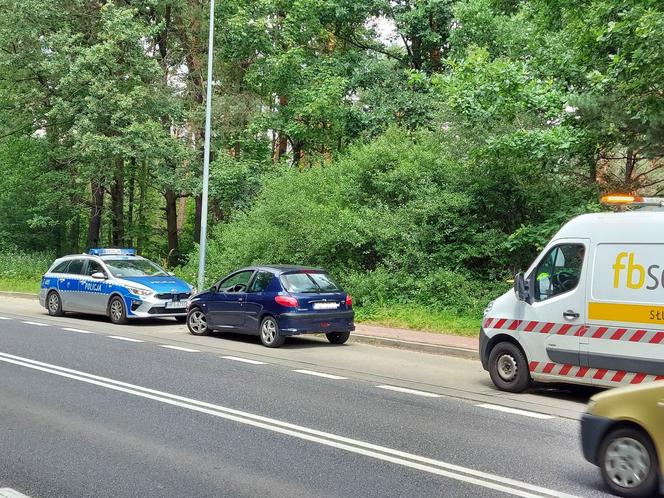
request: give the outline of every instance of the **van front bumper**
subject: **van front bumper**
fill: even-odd
[[[488,358],[487,349],[489,341],[489,338],[484,330],[484,329],[481,325],[480,329],[479,340],[479,354],[483,369],[488,371]]]

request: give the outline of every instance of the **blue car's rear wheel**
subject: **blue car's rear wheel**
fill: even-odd
[[[260,328],[260,335],[261,341],[266,347],[275,348],[280,346],[285,342],[285,337],[280,334],[278,325],[276,321],[273,317],[268,316],[262,320]]]
[[[193,308],[189,313],[187,317],[187,326],[191,334],[200,336],[209,335],[209,329],[207,324],[207,320],[205,314],[198,308]]]
[[[333,344],[342,344],[346,343],[350,336],[350,332],[331,332],[325,334],[329,342]]]

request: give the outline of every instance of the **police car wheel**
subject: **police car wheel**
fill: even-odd
[[[120,297],[116,296],[111,299],[109,306],[109,316],[112,323],[117,324],[127,324],[127,319],[125,306],[123,301]]]
[[[192,335],[197,335],[201,336],[205,335],[209,335],[209,331],[205,314],[198,308],[193,308],[189,313],[187,317],[187,326],[189,330]]]
[[[502,342],[494,346],[489,357],[489,370],[490,376],[494,384],[498,389],[510,392],[522,392],[530,386],[531,380],[526,357],[522,350],[515,345],[509,342]]]
[[[604,439],[600,447],[598,463],[604,482],[613,494],[629,497],[646,497],[655,496],[657,485],[657,455],[651,440],[645,433],[636,428],[627,427],[610,432]]]
[[[273,317],[269,316],[262,320],[260,328],[260,338],[264,346],[271,348],[276,348],[281,346],[285,341],[285,337],[279,333],[279,328],[276,321]]]
[[[53,291],[48,294],[47,299],[47,308],[49,315],[54,316],[63,316],[64,314],[62,307],[62,303],[60,297],[58,293]]]

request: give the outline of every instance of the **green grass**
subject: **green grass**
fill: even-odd
[[[434,310],[414,305],[394,305],[370,309],[359,307],[355,309],[357,322],[361,323],[425,331],[435,333],[440,333],[464,336],[478,336],[481,319],[472,316],[462,315],[450,311]]]
[[[1,277],[0,278],[0,291],[28,293],[38,294],[40,289],[40,279],[32,280]]]

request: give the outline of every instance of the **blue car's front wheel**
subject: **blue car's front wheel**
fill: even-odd
[[[205,314],[198,308],[193,308],[189,313],[187,317],[187,326],[191,334],[200,336],[209,335],[209,330]]]
[[[275,348],[280,346],[285,342],[285,337],[280,334],[278,325],[276,321],[273,317],[269,316],[262,320],[260,328],[260,335],[261,341],[266,347]]]

